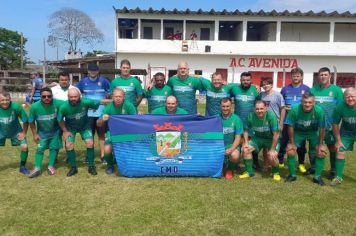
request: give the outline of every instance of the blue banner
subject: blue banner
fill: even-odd
[[[176,116],[164,115],[118,115],[109,117],[109,127],[114,153],[118,166],[121,175],[129,177],[158,176],[191,176],[214,177],[221,177],[224,158],[224,147],[222,123],[220,117],[205,117],[194,115],[180,115]]]

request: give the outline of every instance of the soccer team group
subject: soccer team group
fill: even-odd
[[[177,74],[166,81],[164,73],[156,73],[151,84],[144,90],[139,79],[130,75],[131,65],[127,59],[120,62],[120,75],[111,82],[99,75],[99,67],[94,63],[88,64],[88,76],[80,80],[76,87],[69,84],[69,74],[60,72],[57,86],[34,89],[29,101],[35,101],[30,107],[28,116],[22,106],[12,101],[8,92],[4,91],[0,93],[0,145],[4,147],[6,139],[11,139],[11,145],[21,147],[20,172],[32,178],[40,176],[44,152],[49,149],[47,174],[52,175],[56,173],[55,165],[57,156],[64,143],[70,169],[66,176],[72,176],[78,173],[75,148],[76,134],[79,133],[86,146],[86,161],[90,175],[97,175],[94,159],[94,134],[98,133],[101,161],[107,163],[106,174],[113,174],[115,165],[109,131],[107,125],[110,115],[133,115],[138,113],[137,107],[145,96],[148,102],[149,114],[170,115],[197,114],[196,91],[206,92],[206,116],[221,116],[223,126],[225,150],[224,175],[226,179],[232,179],[237,170],[239,159],[243,159],[245,171],[237,177],[241,179],[253,177],[255,169],[260,169],[258,154],[262,150],[264,172],[271,169],[273,181],[281,181],[279,169],[284,167],[284,157],[287,153],[287,163],[289,174],[284,180],[291,183],[297,179],[297,168],[301,173],[314,175],[313,181],[321,186],[325,184],[322,178],[325,160],[329,155],[330,163],[329,177],[333,186],[342,183],[345,164],[345,152],[352,151],[356,136],[356,88],[348,88],[343,92],[340,87],[330,83],[332,75],[329,69],[324,67],[319,70],[319,84],[311,88],[303,84],[303,71],[300,67],[291,70],[292,83],[282,88],[280,93],[273,89],[273,78],[262,78],[261,83],[262,93],[251,81],[251,75],[248,71],[241,74],[240,84],[225,84],[220,73],[214,73],[210,80],[200,77],[190,76],[188,64],[184,62],[178,63]],[[28,145],[26,137],[29,126],[37,147],[35,154],[34,168],[31,172],[27,169]],[[310,168],[305,169],[306,142],[308,143]],[[38,84],[34,78],[34,88]]]

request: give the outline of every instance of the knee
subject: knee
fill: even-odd
[[[69,151],[74,149],[74,143],[71,142],[67,142],[65,145],[66,150]]]
[[[291,146],[293,145],[288,144],[286,150],[288,156],[292,156],[296,155],[296,150]]]
[[[231,154],[230,159],[232,162],[237,162],[239,159],[239,151],[238,150],[234,150]]]
[[[27,144],[23,144],[22,146],[21,144],[21,151],[27,152],[28,150],[28,145]]]
[[[86,143],[86,147],[89,148],[93,148],[94,144],[93,140],[88,140],[84,143]]]
[[[105,154],[111,154],[112,152],[112,146],[110,145],[105,145],[104,150]]]
[[[345,152],[342,152],[338,151],[337,154],[337,159],[345,159]]]

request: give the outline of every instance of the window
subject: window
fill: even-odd
[[[153,31],[152,27],[144,27],[143,30],[143,39],[153,39]]]
[[[200,31],[200,40],[210,40],[210,28],[201,28]]]

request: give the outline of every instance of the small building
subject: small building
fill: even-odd
[[[178,10],[130,9],[125,8],[115,9],[116,19],[115,51],[116,55],[116,68],[119,68],[119,62],[123,59],[129,59],[133,67],[147,69],[148,77],[159,71],[163,72],[168,76],[175,75],[178,62],[184,60],[188,62],[190,67],[190,73],[199,74],[208,78],[214,72],[218,71],[222,73],[224,78],[230,82],[238,82],[241,73],[245,71],[251,71],[254,84],[259,84],[262,77],[273,77],[276,90],[290,82],[291,76],[289,72],[293,68],[299,66],[304,70],[304,82],[311,87],[317,78],[317,71],[322,67],[329,67],[336,76],[336,83],[342,87],[356,86],[356,81],[356,15],[349,12],[340,13],[336,12],[327,13],[323,11],[316,13],[312,11],[304,13],[299,11],[293,12],[286,11],[278,12],[274,10],[270,12],[261,11],[257,12],[249,11],[243,12],[237,11],[217,11],[213,10],[207,11]]]

